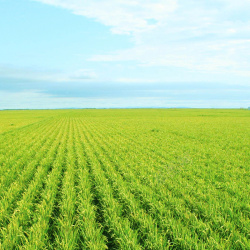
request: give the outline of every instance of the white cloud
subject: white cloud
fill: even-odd
[[[134,61],[143,66],[171,66],[184,68],[188,70],[195,71],[221,73],[227,73],[249,77],[250,59],[250,19],[249,15],[250,11],[250,0],[235,1],[231,0],[220,0],[202,1],[192,0],[187,1],[167,0],[108,0],[104,1],[96,0],[35,0],[43,3],[65,8],[76,14],[91,18],[105,25],[110,27],[113,33],[131,35],[134,42],[134,48],[114,52],[110,54],[105,54],[95,55],[90,58],[91,61]]]
[[[43,3],[48,4],[67,9],[78,15],[82,15],[87,17],[92,18],[112,28],[112,32],[120,34],[129,34],[132,32],[136,32],[146,30],[154,27],[155,25],[151,23],[153,19],[157,23],[163,21],[168,15],[176,9],[177,5],[175,0],[159,0],[155,1],[149,0],[108,0],[104,1],[94,0],[89,1],[87,0],[35,0]]]
[[[250,76],[249,68],[250,64],[249,60],[250,58],[249,54],[250,44],[249,40],[233,40],[231,41],[202,41],[184,44],[177,46],[173,43],[169,43],[168,46],[160,45],[156,46],[149,44],[143,44],[130,49],[119,51],[111,55],[95,55],[89,60],[96,61],[104,61],[108,62],[117,61],[137,61],[142,66],[167,66],[182,67],[191,70],[197,71],[197,70],[206,72],[208,71],[216,73],[223,73],[229,72],[246,76]]]

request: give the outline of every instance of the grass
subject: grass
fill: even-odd
[[[250,191],[250,114],[249,110],[195,109],[125,109],[123,110],[74,110],[0,111],[0,249],[250,249],[250,205],[249,201]]]

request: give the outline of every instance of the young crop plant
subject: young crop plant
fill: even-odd
[[[92,249],[96,250],[115,249],[143,249],[147,250],[184,249],[250,249],[250,208],[249,201],[250,179],[250,143],[250,113],[246,110],[153,109],[95,110],[77,110],[0,111],[0,249]]]
[[[90,178],[89,169],[88,169],[86,156],[84,153],[83,155],[84,149],[81,143],[83,139],[82,135],[80,132],[80,127],[78,123],[77,124],[76,146],[75,144],[76,151],[78,180],[78,204],[78,212],[79,216],[78,220],[79,236],[79,244],[81,248],[88,249],[106,249],[108,248],[106,244],[107,240],[103,233],[103,227],[98,221],[97,209],[94,203],[94,195],[92,191],[93,185]]]
[[[56,239],[56,248],[67,249],[75,249],[77,246],[78,231],[76,225],[76,197],[77,199],[76,190],[75,179],[76,171],[75,167],[76,163],[75,148],[75,130],[72,126],[72,122],[71,120],[68,129],[68,135],[67,144],[65,152],[65,167],[64,176],[62,181],[61,200],[59,204],[59,211],[58,218],[56,222],[57,233],[55,237]]]

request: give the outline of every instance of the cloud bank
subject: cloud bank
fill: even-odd
[[[72,71],[68,72],[52,69],[51,70],[43,69],[38,70],[35,68],[29,67],[31,68],[23,67],[17,67],[12,65],[8,65],[0,64],[0,79],[5,79],[11,82],[11,81],[15,81],[15,80],[23,82],[35,82],[39,81],[46,82],[80,82],[88,80],[93,80],[97,78],[97,75],[94,70],[90,69],[80,69],[72,72]]]

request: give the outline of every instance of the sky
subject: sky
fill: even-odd
[[[250,107],[250,0],[148,0],[0,0],[0,109],[27,109],[68,108],[123,108],[146,107],[243,108]]]

